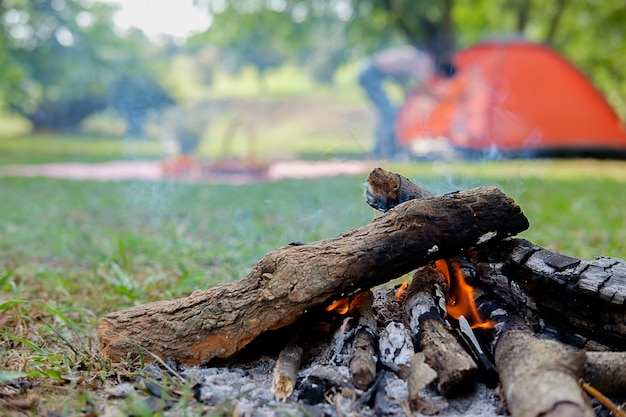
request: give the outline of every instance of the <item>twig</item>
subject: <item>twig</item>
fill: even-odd
[[[580,382],[582,387],[587,393],[589,395],[595,398],[613,413],[614,416],[619,417],[626,417],[626,412],[625,412],[608,398],[599,391],[587,383],[582,380]]]
[[[287,345],[280,353],[276,362],[274,369],[271,391],[278,400],[285,401],[293,393],[297,378],[298,370],[300,366],[303,350],[301,347],[296,344],[295,340],[291,340]]]

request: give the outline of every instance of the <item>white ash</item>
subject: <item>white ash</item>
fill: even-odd
[[[302,345],[304,349],[303,361],[298,376],[293,394],[284,402],[277,401],[271,392],[273,370],[278,356],[267,352],[248,353],[245,360],[230,359],[214,366],[202,367],[179,365],[168,363],[166,367],[153,364],[147,365],[144,374],[144,378],[166,382],[165,373],[175,373],[185,379],[191,387],[196,401],[190,407],[195,407],[189,414],[197,415],[199,407],[205,415],[226,410],[234,415],[257,417],[274,417],[283,415],[324,417],[353,416],[375,416],[398,417],[407,415],[409,405],[407,384],[402,376],[410,365],[410,360],[414,353],[411,332],[401,323],[404,310],[402,303],[395,299],[393,289],[379,289],[375,292],[374,313],[378,322],[380,356],[378,375],[372,387],[364,391],[355,388],[351,381],[348,368],[349,354],[358,320],[344,318],[336,322],[334,334],[324,338],[310,340]],[[420,398],[429,403],[431,412],[443,417],[470,416],[497,417],[497,399],[493,391],[476,380],[470,382],[466,392],[450,398],[442,398],[431,383],[420,392]],[[273,343],[286,344],[288,340],[274,339]],[[426,415],[413,412],[416,416]]]
[[[497,236],[497,232],[495,231],[491,231],[482,235],[479,239],[476,244],[478,245],[487,242]]]
[[[112,387],[107,388],[105,391],[108,396],[112,398],[123,398],[129,395],[135,391],[135,387],[131,384],[126,382]]]
[[[388,324],[386,328],[381,333],[379,341],[380,358],[383,364],[393,371],[399,373],[401,376],[406,377],[410,368],[410,362],[415,350],[412,341],[411,335],[407,328],[401,323],[393,322]]]
[[[348,368],[328,362],[324,364],[310,364],[300,371],[296,388],[292,396],[284,403],[277,401],[270,392],[274,360],[266,357],[245,365],[245,369],[234,367],[218,367],[214,368],[184,367],[180,374],[187,379],[196,382],[194,389],[195,398],[210,408],[227,406],[231,410],[237,410],[242,415],[258,417],[273,417],[287,414],[295,416],[324,416],[337,417],[341,415],[380,416],[400,417],[406,415],[408,391],[407,383],[390,370],[379,370],[379,387],[375,389],[371,400],[364,402],[360,398],[367,394],[351,385]],[[443,399],[431,385],[422,391],[432,403],[438,403],[437,415],[443,417],[470,416],[498,417],[497,400],[493,390],[487,388],[481,383],[475,382],[468,392],[452,398]],[[317,384],[320,389],[318,401],[312,405],[303,394],[306,390],[315,389]],[[324,385],[324,381],[334,381],[335,386]],[[419,416],[425,414],[413,414]]]

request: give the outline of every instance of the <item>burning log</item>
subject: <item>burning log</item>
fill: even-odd
[[[282,327],[292,323],[314,307],[326,305],[332,300],[354,294],[390,280],[437,259],[452,257],[490,240],[504,238],[525,230],[529,224],[519,207],[496,187],[481,187],[474,189],[423,200],[412,200],[382,215],[367,225],[350,230],[334,238],[303,245],[282,247],[270,252],[256,264],[248,275],[238,281],[219,285],[207,290],[198,290],[182,299],[158,301],[107,314],[100,321],[98,331],[101,353],[114,360],[137,354],[139,350],[188,364],[198,364],[216,357],[227,357],[238,351],[264,332]]]
[[[373,294],[370,290],[356,296],[353,302],[360,316],[354,338],[349,364],[349,370],[351,378],[355,387],[364,390],[370,387],[376,378],[376,371],[378,359],[376,354],[377,334],[377,324],[372,310]]]
[[[415,335],[419,347],[424,353],[426,362],[437,374],[436,384],[439,391],[443,394],[448,394],[476,375],[478,369],[476,363],[472,358],[461,346],[441,317],[446,310],[445,305],[445,295],[447,291],[446,281],[440,270],[433,265],[429,265],[419,269],[414,273],[412,281],[408,288],[405,303],[405,308],[410,320],[410,328]],[[434,302],[440,300],[439,306]]]

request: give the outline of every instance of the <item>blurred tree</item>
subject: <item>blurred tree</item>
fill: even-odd
[[[163,108],[173,104],[174,100],[170,96],[159,84],[154,77],[147,74],[144,73],[140,74],[121,74],[113,83],[110,90],[110,103],[125,119],[127,123],[127,135],[134,137],[144,137],[144,126],[149,116],[150,110]]]
[[[409,42],[431,50],[436,56],[445,59],[454,46],[453,26],[451,16],[452,0],[424,0],[417,2],[410,0],[362,0],[319,0],[308,2],[297,0],[252,0],[232,2],[211,0],[207,2],[210,13],[215,17],[211,28],[204,34],[196,37],[195,42],[202,41],[219,46],[225,51],[234,71],[245,65],[253,65],[261,73],[268,68],[280,64],[288,57],[297,57],[299,62],[319,81],[330,82],[336,69],[345,62],[399,41]]]
[[[155,70],[146,64],[151,49],[148,41],[141,32],[133,31],[123,34],[116,32],[112,19],[113,7],[108,3],[89,0],[3,0],[0,7],[0,40],[3,54],[0,60],[3,65],[0,74],[5,76],[0,86],[0,93],[9,108],[31,121],[34,130],[75,130],[84,118],[105,108],[110,103],[109,87],[117,82],[128,72],[139,74],[154,74]],[[117,107],[127,119],[140,120],[135,111],[132,117],[128,115],[128,108]],[[129,129],[137,131],[137,123],[128,123]],[[152,77],[152,89],[156,82]]]
[[[84,7],[80,1],[66,0],[41,1],[14,0],[3,2],[2,19],[2,33],[6,43],[4,48],[6,63],[12,76],[4,84],[4,96],[9,108],[30,120],[35,130],[75,129],[80,121],[94,112],[103,109],[106,104],[106,89],[103,83],[109,64],[103,55],[111,50],[99,49],[100,44],[116,41],[116,37],[110,28],[110,8],[102,4],[93,4],[91,8]]]
[[[573,0],[317,0],[310,1],[295,0],[206,0],[207,7],[215,19],[210,29],[195,39],[220,47],[236,57],[239,65],[254,64],[255,56],[278,50],[283,60],[294,57],[320,80],[330,81],[334,72],[341,64],[398,42],[410,43],[429,50],[441,61],[445,61],[454,49],[469,46],[487,37],[508,37],[521,35],[530,40],[553,46],[587,73],[618,109],[622,117],[626,119],[626,77],[623,69],[626,63],[626,0],[603,1]]]

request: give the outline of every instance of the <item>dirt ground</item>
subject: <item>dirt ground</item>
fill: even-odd
[[[232,161],[213,165],[203,165],[199,164],[190,166],[168,167],[165,163],[157,161],[115,161],[99,163],[56,163],[37,165],[7,165],[0,168],[0,176],[11,176],[42,177],[78,180],[99,180],[104,181],[137,180],[157,181],[164,180],[177,180],[185,182],[195,182],[241,184],[263,181],[277,181],[290,178],[297,179],[315,178],[342,175],[355,175],[369,172],[376,166],[376,162],[366,161],[344,161],[340,160],[320,161],[279,161],[260,166],[250,166]]]

